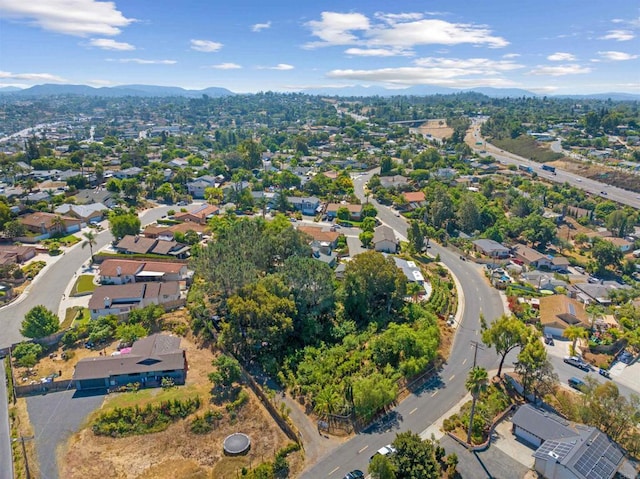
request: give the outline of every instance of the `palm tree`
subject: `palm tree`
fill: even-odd
[[[414,303],[418,303],[419,294],[424,290],[423,286],[418,283],[414,282],[409,282],[407,286],[407,293],[411,296]]]
[[[52,228],[53,226],[57,233],[64,233],[66,230],[66,225],[64,220],[61,215],[57,215],[51,220]]]
[[[588,330],[580,326],[573,325],[566,328],[563,333],[563,337],[564,337],[572,341],[570,352],[571,355],[575,355],[576,349],[576,344],[578,339],[587,338],[589,334]]]
[[[340,395],[331,387],[323,388],[317,395],[316,394],[314,411],[321,417],[327,417],[337,411],[341,401]]]
[[[87,246],[89,246],[91,255],[91,263],[93,263],[93,248],[96,244],[96,238],[94,233],[90,231],[88,232],[84,232],[83,235],[85,239],[85,240],[81,245],[83,249]]]
[[[472,394],[472,402],[469,421],[469,426],[467,439],[467,443],[471,445],[471,439],[476,402],[480,394],[486,390],[488,385],[488,375],[487,370],[478,366],[474,366],[469,372],[465,384],[466,390]]]

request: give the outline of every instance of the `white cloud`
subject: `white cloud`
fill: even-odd
[[[636,37],[633,32],[628,30],[611,30],[605,35],[599,38],[605,40],[627,41],[631,40]]]
[[[211,65],[210,68],[222,70],[242,69],[242,66],[235,63],[233,63],[227,62],[229,63],[223,63],[215,65]]]
[[[251,30],[254,32],[259,32],[265,29],[269,29],[271,27],[272,23],[273,22],[269,21],[265,23],[259,23],[252,25]]]
[[[465,70],[415,67],[402,67],[400,68],[388,68],[369,70],[356,70],[350,69],[329,71],[326,75],[331,78],[369,82],[380,82],[395,85],[436,85],[457,88],[465,88],[477,86],[507,87],[516,85],[513,81],[500,77],[492,77],[486,76],[475,78],[463,78],[468,74]]]
[[[118,42],[112,39],[94,38],[89,41],[89,45],[92,46],[108,50],[128,51],[135,50],[134,46],[128,43],[122,42]]]
[[[546,58],[550,61],[574,61],[577,59],[576,58],[573,54],[561,52],[557,52],[555,53],[550,55]]]
[[[216,52],[220,50],[224,45],[221,43],[207,40],[191,39],[190,41],[192,50],[203,52]]]
[[[127,18],[116,8],[115,2],[110,2],[91,0],[0,0],[0,11],[5,17],[23,19],[27,19],[33,24],[50,31],[77,36],[100,35],[116,35],[120,33],[122,28],[135,21],[135,19]]]
[[[94,80],[90,80],[87,82],[90,86],[101,87],[110,86],[114,84],[113,82],[109,80],[93,79]]]
[[[291,65],[282,63],[280,63],[274,66],[261,66],[257,67],[258,69],[269,70],[278,70],[280,71],[293,70],[295,67]]]
[[[170,65],[178,63],[174,60],[151,60],[136,58],[125,58],[121,59],[107,59],[107,61],[122,63],[133,63],[146,65],[147,64],[155,64]]]
[[[22,80],[27,81],[35,82],[37,81],[65,83],[67,80],[59,76],[47,73],[15,73],[3,71],[0,71],[0,79]]]
[[[510,59],[517,58],[521,56],[521,54],[515,53],[508,53],[510,54],[505,54],[501,57],[505,59]]]
[[[305,25],[311,29],[311,33],[321,40],[305,44],[306,49],[326,46],[351,45],[370,49],[383,48],[402,52],[418,45],[455,45],[468,43],[476,45],[486,45],[494,48],[507,46],[509,43],[502,37],[493,36],[491,30],[482,25],[449,22],[437,19],[422,19],[419,14],[393,14],[377,13],[376,17],[379,21],[373,25],[365,15],[357,13],[322,12],[320,20],[307,22]]]
[[[353,56],[363,56],[380,57],[403,56],[412,56],[414,52],[406,51],[401,51],[389,49],[381,48],[375,48],[365,49],[355,47],[345,50],[345,54]]]
[[[582,66],[575,64],[567,64],[565,65],[543,66],[542,65],[538,66],[529,72],[529,74],[534,75],[562,76],[568,75],[579,74],[583,74],[591,72],[591,68]]]
[[[597,53],[605,59],[611,61],[625,61],[634,59],[639,58],[637,54],[635,55],[623,52],[613,51],[601,51]]]

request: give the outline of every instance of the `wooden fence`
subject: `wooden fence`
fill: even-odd
[[[22,397],[37,394],[45,394],[51,392],[57,392],[76,388],[72,380],[61,380],[59,381],[54,381],[46,383],[41,383],[25,385],[14,385],[15,395],[18,397]]]

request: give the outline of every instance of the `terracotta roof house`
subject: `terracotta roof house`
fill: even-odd
[[[396,253],[399,247],[399,242],[393,229],[386,225],[382,225],[375,228],[372,243],[374,247],[374,250],[379,252]]]
[[[349,211],[350,219],[357,221],[361,220],[362,206],[364,205],[358,204],[353,204],[347,203],[343,204],[339,203],[330,203],[326,205],[325,211],[328,221],[337,218],[337,213],[340,208],[347,208]]]
[[[538,268],[543,267],[551,267],[551,259],[547,256],[534,249],[522,244],[517,244],[513,246],[512,251],[515,257],[527,265]]]
[[[214,216],[219,214],[220,210],[218,206],[207,204],[198,207],[192,211],[175,213],[174,218],[176,221],[187,222],[191,222],[196,223],[202,225],[206,224],[210,218]]]
[[[571,326],[580,326],[586,328],[590,327],[589,317],[583,305],[577,301],[564,295],[553,295],[540,298],[539,302],[540,306],[540,320],[546,334],[551,334],[552,336],[561,337],[565,329]]]
[[[476,251],[481,253],[492,258],[505,258],[509,257],[510,253],[510,249],[498,242],[490,239],[480,239],[472,242]]]
[[[80,205],[63,204],[54,209],[55,213],[70,216],[79,219],[85,223],[95,223],[101,221],[104,217],[104,212],[109,209],[101,203],[92,203],[94,204]]]
[[[513,417],[513,434],[519,439],[535,448],[534,456],[535,460],[534,468],[542,477],[570,479],[610,479],[614,477],[632,479],[637,477],[634,465],[626,459],[620,447],[605,434],[594,427],[573,423],[555,415],[527,404],[520,407]]]
[[[173,240],[177,231],[184,234],[188,231],[195,231],[199,236],[204,234],[210,229],[205,225],[201,225],[197,223],[187,222],[168,226],[156,225],[149,225],[143,230],[143,235],[148,238],[155,238],[165,240]]]
[[[417,192],[407,192],[403,193],[403,196],[406,201],[408,205],[409,209],[415,209],[426,205],[426,197],[424,192],[419,191]]]
[[[133,383],[139,383],[141,387],[161,387],[163,378],[171,378],[175,384],[181,385],[185,382],[187,371],[187,362],[185,350],[180,348],[180,338],[163,334],[155,334],[134,342],[129,352],[113,356],[103,356],[84,358],[77,362],[74,373],[73,380],[77,390],[106,389]]]
[[[611,243],[616,246],[624,253],[631,251],[633,246],[633,243],[629,241],[624,238],[614,237],[606,237],[602,239]]]
[[[333,231],[328,231],[321,227],[300,225],[296,228],[300,231],[303,232],[311,237],[313,241],[312,242],[319,246],[325,245],[331,248],[335,248],[337,244],[337,241],[340,235],[340,233]]]
[[[41,234],[44,238],[56,233],[72,233],[80,230],[81,226],[81,221],[75,218],[44,212],[37,212],[26,215],[19,216],[18,221],[24,225],[26,229],[32,232]],[[60,218],[64,226],[57,224],[58,218]]]
[[[180,299],[180,284],[176,281],[169,282],[133,283],[117,285],[105,285],[97,287],[89,301],[88,308],[93,319],[112,314],[125,319],[133,309],[140,309],[150,304],[163,305],[175,302]]]

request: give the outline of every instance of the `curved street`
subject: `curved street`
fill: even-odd
[[[463,309],[449,360],[439,372],[437,379],[410,395],[391,411],[388,416],[394,418],[394,427],[377,430],[370,428],[358,434],[303,473],[302,478],[313,479],[323,477],[340,478],[353,469],[367,470],[369,457],[379,448],[392,442],[397,433],[410,430],[419,433],[425,430],[456,403],[466,395],[465,381],[468,370],[472,367],[474,356],[472,341],[480,341],[480,314],[484,315],[489,323],[504,312],[502,299],[486,280],[479,266],[471,262],[461,261],[458,254],[432,242],[430,252],[434,255],[439,254],[442,261],[458,279],[461,289]],[[397,217],[394,211],[370,199],[378,211],[378,218],[402,236],[407,237],[407,221],[402,217]],[[492,349],[477,350],[477,364],[489,369],[497,368],[498,359]],[[364,187],[376,169],[354,179],[355,193],[361,200],[365,201]]]

